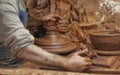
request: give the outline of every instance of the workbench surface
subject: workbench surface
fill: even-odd
[[[39,65],[36,65],[28,62],[22,65],[18,68],[13,68],[5,69],[1,68],[0,71],[0,75],[120,75],[120,74],[96,74],[86,73],[82,73],[72,72],[62,71],[48,70],[41,70]]]
[[[81,73],[71,72],[57,71],[44,70],[32,69],[0,69],[0,75],[110,75],[110,74],[95,74]],[[111,75],[114,75],[112,73]]]

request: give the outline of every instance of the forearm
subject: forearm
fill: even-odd
[[[65,60],[65,58],[61,56],[47,52],[42,49],[41,48],[34,45],[30,45],[22,49],[17,53],[17,57],[20,58],[24,59],[25,60],[29,61],[36,64],[40,64],[52,66],[58,67],[62,67],[63,69],[65,62],[61,62]]]

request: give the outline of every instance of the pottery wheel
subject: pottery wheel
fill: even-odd
[[[47,35],[41,38],[37,38],[35,42],[37,45],[46,50],[53,53],[68,53],[74,51],[76,49],[77,45],[71,42],[70,39],[69,39],[64,35],[60,34],[58,35],[54,34],[56,35]]]

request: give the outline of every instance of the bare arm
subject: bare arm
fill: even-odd
[[[60,62],[65,60],[65,58],[64,57],[56,55],[57,54],[54,54],[47,52],[41,48],[35,45],[30,45],[22,49],[18,52],[17,57],[27,60],[33,63],[39,64],[40,66],[40,64],[52,66],[59,67],[61,67],[61,65],[64,65],[64,62]]]
[[[68,57],[64,57],[51,53],[47,52],[40,48],[34,45],[31,45],[27,46],[22,49],[17,53],[17,57],[20,58],[24,59],[25,60],[29,61],[36,64],[42,64],[51,66],[64,68],[64,69],[72,71],[76,71],[80,72],[85,70],[89,68],[90,68],[91,64],[92,64],[90,59],[88,58],[86,58],[79,56],[79,52],[77,53],[75,53],[71,55]]]

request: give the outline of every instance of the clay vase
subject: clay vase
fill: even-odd
[[[92,43],[92,45],[93,45],[95,49],[105,51],[119,51],[120,49],[120,33],[117,33],[113,31],[91,31],[90,34],[90,39]]]

